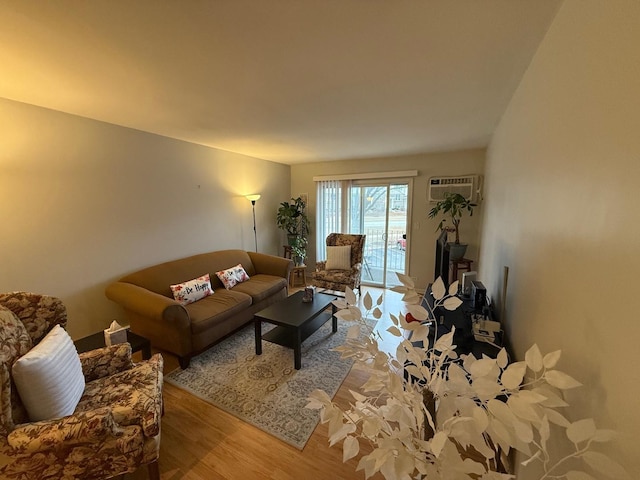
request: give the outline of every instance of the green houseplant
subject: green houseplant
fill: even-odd
[[[478,206],[460,194],[448,192],[444,196],[445,198],[437,202],[429,212],[429,218],[435,218],[439,215],[444,216],[438,225],[436,231],[446,230],[455,232],[455,241],[449,243],[450,251],[450,259],[455,260],[463,257],[466,251],[467,244],[461,244],[459,236],[459,225],[463,214],[467,211],[471,217],[473,214],[473,207]],[[453,224],[450,226],[446,223],[449,221]]]
[[[293,259],[296,266],[303,266],[306,258],[306,248],[308,244],[307,238],[301,235],[297,235],[294,239],[291,245],[291,250]]]
[[[310,222],[306,213],[306,203],[300,196],[288,202],[282,202],[277,210],[276,221],[278,228],[286,232],[289,246],[291,246],[293,254],[304,259],[306,256],[307,236],[310,232]]]
[[[388,480],[506,480],[515,478],[508,466],[509,450],[517,450],[525,460],[521,464],[523,469],[536,465],[539,480],[562,480],[631,479],[622,467],[602,453],[593,450],[594,445],[614,439],[614,431],[598,429],[591,417],[571,422],[560,411],[568,406],[563,392],[580,386],[579,382],[556,368],[560,357],[560,350],[543,355],[535,343],[526,353],[523,361],[510,362],[504,347],[495,358],[458,355],[453,341],[455,329],[428,342],[430,329],[425,320],[434,320],[434,315],[420,305],[420,299],[409,276],[397,274],[403,285],[392,289],[403,294],[409,312],[418,321],[408,322],[405,315],[390,315],[393,325],[386,330],[400,340],[394,355],[379,346],[383,337],[363,320],[368,316],[381,319],[382,296],[375,303],[368,293],[362,298],[362,311],[352,290],[347,289],[345,299],[334,302],[341,310],[336,314],[341,318],[360,322],[348,332],[347,342],[337,349],[344,358],[352,358],[371,375],[358,391],[351,391],[353,399],[348,409],[341,408],[321,389],[310,394],[308,408],[320,410],[321,422],[329,424],[328,432],[330,445],[342,442],[343,460],[347,461],[360,453],[361,444],[371,446],[370,452],[360,458],[357,470],[364,470],[366,479],[379,472]],[[457,280],[447,291],[439,278],[432,286],[434,305],[453,311],[462,304],[456,296]],[[360,340],[358,328],[365,328],[369,334]],[[557,448],[563,440],[567,441],[567,450]]]

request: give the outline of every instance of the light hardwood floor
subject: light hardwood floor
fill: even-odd
[[[170,384],[164,383],[165,414],[162,420],[161,453],[159,463],[162,480],[242,480],[263,479],[286,480],[321,479],[341,480],[364,479],[364,471],[356,472],[357,458],[343,464],[341,445],[329,447],[327,426],[319,424],[303,450],[299,450]],[[397,314],[402,308],[401,296],[392,292],[373,288],[364,288],[375,298],[382,293],[385,300],[383,307],[384,315],[377,325],[378,331],[384,331],[390,324],[388,312]],[[333,400],[346,407],[351,399],[349,390],[356,390],[367,380],[367,373],[354,366]],[[162,351],[165,361],[165,373],[178,368],[177,357]],[[146,468],[142,468],[132,474],[125,476],[126,480],[142,480],[148,478]],[[378,480],[383,477],[377,474],[374,479]],[[393,342],[390,338],[388,345],[390,349]]]

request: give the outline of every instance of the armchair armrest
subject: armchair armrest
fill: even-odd
[[[83,443],[96,443],[96,441],[109,436],[113,437],[122,435],[123,430],[116,425],[110,408],[104,407],[87,412],[78,413],[62,418],[19,425],[7,437],[8,442],[11,447],[18,450],[22,453],[33,453],[48,450],[62,446]]]
[[[146,438],[152,438],[159,434],[163,405],[162,391],[163,385],[163,357],[159,354],[154,354],[151,359],[137,363],[130,370],[119,377],[119,381],[136,385],[135,394],[126,401],[114,406],[112,410],[113,417],[118,425],[140,425]]]
[[[139,286],[130,283],[117,281],[111,284],[106,288],[105,293],[108,298],[117,303],[126,309],[144,317],[159,321],[165,321],[176,324],[177,328],[190,329],[190,318],[185,308],[179,303],[172,299],[156,293]]]
[[[86,382],[88,382],[126,370],[130,369],[133,365],[131,358],[131,346],[128,342],[97,349],[79,354],[82,369]]]
[[[287,279],[289,278],[289,274],[293,266],[293,261],[285,258],[261,253],[251,252],[247,252],[256,270],[256,273],[266,274],[275,276],[279,276]]]

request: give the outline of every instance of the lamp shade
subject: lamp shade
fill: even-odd
[[[250,195],[246,195],[246,197],[249,201],[254,202],[260,199],[261,195],[259,194],[254,194]]]

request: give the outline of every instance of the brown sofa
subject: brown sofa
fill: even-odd
[[[288,278],[293,264],[291,260],[275,256],[241,250],[224,250],[201,254],[152,266],[126,276],[108,286],[106,290],[106,296],[123,307],[132,332],[150,339],[153,346],[178,355],[181,368],[187,368],[191,357],[203,351],[252,320],[255,313],[288,296]],[[209,273],[214,294],[184,306],[174,300],[170,285],[185,282]],[[227,291],[217,277],[215,272],[238,265],[243,266],[250,278]]]

